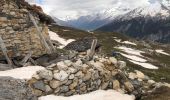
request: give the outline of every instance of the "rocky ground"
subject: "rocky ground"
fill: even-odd
[[[39,96],[51,94],[66,96],[69,96],[79,94],[83,94],[100,89],[113,89],[122,93],[130,94],[135,95],[135,96],[137,100],[150,98],[147,94],[149,93],[155,96],[154,92],[157,91],[157,88],[162,88],[162,86],[165,86],[164,83],[158,83],[151,79],[140,71],[137,70],[133,72],[128,72],[125,70],[127,66],[126,67],[126,62],[117,60],[116,58],[112,57],[106,57],[98,55],[95,55],[93,59],[89,61],[89,60],[86,59],[85,52],[83,53],[78,53],[74,55],[71,59],[58,62],[49,66],[44,70],[38,71],[29,82],[30,85],[36,95]],[[162,92],[166,92],[161,90],[160,90]],[[165,95],[167,94],[162,93]],[[154,90],[153,94],[152,93]]]
[[[92,59],[88,59],[87,52],[80,52],[63,50],[66,51],[58,53],[58,55],[62,55],[64,56],[50,55],[43,56],[39,58],[39,62],[47,63],[44,65],[45,69],[37,71],[37,73],[33,75],[31,79],[27,79],[26,81],[22,80],[5,77],[1,77],[0,85],[2,89],[1,89],[0,93],[2,100],[35,100],[39,97],[52,94],[62,96],[70,96],[78,94],[84,94],[100,89],[105,90],[112,89],[124,94],[134,95],[137,100],[169,100],[169,95],[170,85],[167,83],[160,83],[156,82],[140,71],[139,70],[131,71],[130,72],[126,70],[127,66],[126,62],[118,59],[114,57],[108,57],[100,54],[95,54]],[[11,93],[11,95],[8,94]]]
[[[133,71],[135,70],[139,70],[154,80],[160,82],[158,81],[165,82],[170,82],[170,74],[169,76],[170,70],[170,51],[170,45],[166,44],[153,43],[146,41],[142,41],[136,40],[132,38],[128,37],[118,33],[114,33],[96,32],[87,32],[76,29],[68,28],[69,27],[64,27],[53,25],[54,26],[50,26],[50,30],[54,32],[60,36],[61,38],[68,39],[72,39],[79,40],[85,37],[97,37],[98,40],[101,45],[101,50],[100,54],[104,54],[110,56],[115,56],[116,53],[117,55],[117,59],[124,60],[127,64],[127,70]],[[144,66],[146,64],[152,65],[158,68],[158,69],[155,70],[153,69],[144,68],[148,66]],[[141,63],[140,61],[136,62],[135,60],[140,60],[135,58],[141,58],[146,60]],[[164,52],[165,53],[159,52],[157,51],[161,51],[160,50]]]
[[[21,54],[27,54],[30,47],[30,45],[36,44],[35,48],[35,52],[36,56],[32,56],[32,58],[27,60],[24,64],[21,64],[23,57],[19,56],[13,57],[11,58],[16,68],[14,69],[6,64],[7,62],[3,58],[0,62],[0,100],[37,100],[43,96],[53,95],[62,96],[71,96],[81,94],[86,94],[100,89],[103,90],[114,90],[123,95],[130,96],[132,100],[136,97],[136,100],[169,100],[170,98],[169,91],[170,93],[170,85],[164,81],[169,82],[170,77],[169,74],[169,56],[170,53],[168,48],[165,46],[161,46],[157,49],[157,45],[140,42],[132,39],[129,41],[129,38],[116,33],[115,34],[111,33],[103,33],[87,32],[75,29],[58,26],[51,26],[49,33],[51,33],[58,38],[54,37],[53,43],[56,48],[55,52],[51,54],[47,54],[44,50],[39,48],[40,41],[34,35],[36,32],[36,30],[31,23],[31,28],[27,29],[26,25],[30,25],[29,19],[27,13],[30,12],[34,13],[38,19],[39,25],[44,25],[43,23],[49,23],[53,22],[50,16],[44,14],[41,8],[34,5],[32,6],[23,0],[0,0],[1,5],[0,10],[5,9],[1,15],[1,20],[4,20],[2,24],[5,29],[10,31],[2,31],[1,32],[9,41],[9,47],[11,48],[11,44],[21,43],[18,48],[23,49]],[[96,51],[100,51],[100,47],[102,46],[102,52],[98,52],[92,57],[88,56],[92,41],[94,37],[99,39],[96,49]],[[153,64],[154,63],[156,67],[152,66],[152,68],[158,69],[158,64],[160,69],[156,71],[140,68],[145,66],[139,66],[128,62],[134,60],[138,60],[138,64],[142,60],[144,64]],[[30,31],[31,36],[39,43],[33,42],[28,42],[30,38],[25,39],[22,37],[26,37]],[[12,33],[16,31],[22,34],[17,37],[16,41],[11,41],[14,39],[9,37],[13,37]],[[5,17],[9,11],[11,16],[12,14],[15,23],[11,20]],[[126,54],[126,58],[121,55],[116,56],[117,52]],[[23,41],[27,40],[28,46],[23,42],[17,40],[19,39],[23,39]],[[44,32],[48,33],[48,27],[45,25],[44,27],[45,31]],[[61,49],[57,49],[59,45],[66,48]],[[129,56],[135,58],[139,58],[130,60]],[[19,26],[25,26],[25,28],[23,27],[21,31]],[[73,39],[70,41],[76,41],[71,43],[67,39]],[[121,45],[125,49],[119,50],[117,48],[122,48]],[[130,55],[128,50],[130,50],[133,55]],[[15,24],[18,27],[14,29]],[[26,18],[28,22],[24,22]],[[14,26],[10,26],[12,22]],[[91,38],[83,38],[87,36]],[[14,47],[12,50],[17,50]],[[18,20],[22,18],[22,21]],[[12,51],[11,51],[13,53],[17,51]],[[15,14],[17,12],[20,14]],[[30,30],[28,32],[25,30]],[[163,51],[158,49],[163,49]],[[6,37],[9,33],[9,36]]]
[[[0,77],[0,100],[37,100],[37,97],[33,94],[31,89],[28,85],[26,81],[12,78],[10,77]]]

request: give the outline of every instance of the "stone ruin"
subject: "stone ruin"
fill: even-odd
[[[40,37],[37,33],[37,30],[32,21],[31,21],[28,13],[31,13],[33,16],[37,24],[41,31],[42,35],[45,39],[49,39],[48,32],[48,28],[47,24],[52,22],[52,18],[45,14],[44,14],[41,8],[37,6],[33,5],[32,6],[23,0],[0,0],[0,35],[6,47],[9,58],[17,57],[19,56],[23,57],[27,55],[31,50],[32,52],[32,57],[37,57],[44,54],[47,54],[47,50],[44,45],[41,41]],[[0,54],[0,58],[1,60],[5,60],[4,54],[3,53],[1,49]]]

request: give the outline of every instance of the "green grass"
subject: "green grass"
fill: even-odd
[[[102,54],[108,55],[110,56],[113,50],[114,51],[120,52],[120,50],[113,47],[115,47],[119,45],[121,46],[122,45],[121,43],[117,43],[114,39],[114,37],[118,37],[116,38],[121,39],[124,41],[126,40],[130,41],[134,41],[138,45],[136,46],[131,45],[123,44],[123,46],[127,46],[131,48],[134,48],[140,50],[146,48],[148,49],[148,47],[144,46],[143,43],[140,42],[135,40],[135,39],[125,36],[121,34],[117,33],[105,32],[107,33],[99,32],[94,32],[94,34],[89,33],[85,31],[80,30],[66,27],[60,26],[53,26],[49,29],[55,32],[62,37],[66,39],[76,39],[76,40],[84,37],[93,36],[97,37],[99,41],[102,46]],[[151,59],[155,59],[154,60],[149,62],[153,64],[153,65],[161,67],[157,70],[152,70],[146,69],[138,65],[136,65],[128,61],[127,58],[123,57],[120,54],[117,58],[121,60],[123,60],[127,62],[127,69],[131,70],[129,71],[139,70],[143,72],[150,77],[156,81],[160,81],[169,82],[170,84],[170,56],[166,56],[161,54],[159,55],[157,55],[154,53],[151,55],[146,52],[147,53],[143,54],[145,56]],[[162,49],[166,52],[170,54],[170,46],[160,44],[156,43],[153,43],[145,42],[149,44],[151,50],[158,49]],[[161,80],[161,78],[165,78],[167,80]],[[166,67],[161,64],[165,64],[167,65]],[[65,30],[70,30],[68,31],[63,31]]]

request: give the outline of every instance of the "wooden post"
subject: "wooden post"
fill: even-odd
[[[30,62],[35,65],[38,65],[36,61],[34,59],[30,58],[29,57]]]
[[[97,39],[94,39],[92,43],[90,51],[88,55],[91,59],[93,57],[95,53],[95,49],[97,44]]]
[[[0,35],[0,46],[3,53],[9,65],[9,66],[13,66],[12,60],[8,57],[7,50],[6,46],[5,46],[4,42],[1,37]]]
[[[30,59],[32,55],[32,51],[30,51],[29,54],[28,53],[20,63],[23,67],[24,66],[26,62]]]
[[[48,38],[46,39],[50,46],[52,51],[55,53],[55,49],[56,50],[54,46],[53,45],[52,40],[51,42],[50,38]]]
[[[42,45],[43,43],[46,48],[48,52],[48,53],[52,53],[52,52],[46,41],[41,32],[33,16],[29,13],[28,13],[30,18],[37,30],[37,34],[38,34],[42,43]]]

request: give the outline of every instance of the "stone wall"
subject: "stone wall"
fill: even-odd
[[[119,71],[114,64],[118,63],[116,62],[118,61],[114,58],[110,58],[110,60],[108,59],[98,59],[98,61],[96,62],[92,61],[94,60],[85,63],[80,59],[79,59],[76,61],[67,60],[59,62],[50,66],[48,66],[46,70],[42,70],[40,71],[35,75],[33,77],[29,82],[34,91],[37,96],[51,94],[61,95],[68,96],[78,94],[82,94],[90,92],[95,90],[102,89],[109,89],[107,88],[119,90],[120,88],[120,84],[125,84],[123,83],[118,83],[120,82],[113,78],[116,77],[120,75]],[[130,84],[132,83],[127,82],[129,81],[125,79],[124,82]],[[133,91],[133,87],[132,86],[132,90],[129,89],[128,91]],[[113,82],[117,84],[112,85]],[[125,66],[127,65],[123,65],[121,66]]]
[[[53,64],[49,66],[44,70],[41,70],[31,77],[33,78],[27,81],[36,96],[40,96],[52,94],[60,96],[68,96],[88,93],[96,90],[103,89],[101,90],[113,89],[122,93],[126,93],[135,95],[137,99],[138,98],[140,97],[148,91],[155,87],[155,81],[152,80],[141,72],[136,70],[135,72],[129,72],[125,69],[127,69],[126,62],[117,60],[116,58],[112,57],[104,57],[95,55],[91,61],[86,60],[86,57],[81,54],[77,55],[79,56],[73,58],[73,59],[61,61]]]
[[[33,51],[33,56],[35,56],[35,57],[46,53],[47,52],[44,46],[41,42],[39,36],[37,35],[37,31],[30,19],[28,14],[29,10],[24,7],[18,5],[20,4],[17,4],[16,0],[1,0],[0,3],[0,35],[4,41],[8,51],[8,55],[11,57],[20,56],[24,56],[29,53],[30,50]],[[40,19],[38,15],[39,14],[33,13],[31,12],[35,18],[38,25],[42,30],[44,37],[48,38],[48,28],[46,24],[41,23]],[[3,58],[3,55],[1,51],[0,53],[0,57]]]

